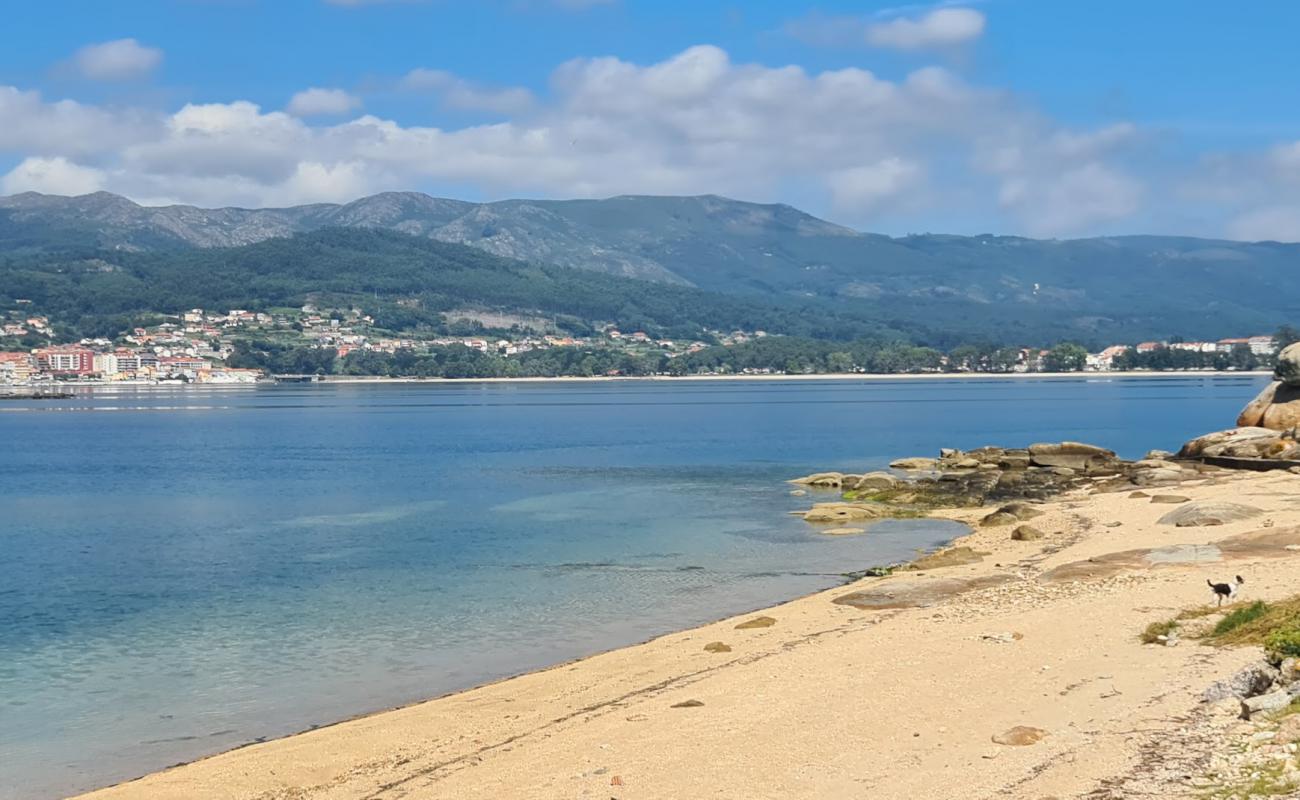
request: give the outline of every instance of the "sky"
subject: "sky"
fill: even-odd
[[[1232,4],[1195,0],[997,0],[927,3],[773,0],[199,0],[15,0],[0,9],[0,194],[117,192],[142,203],[258,207],[346,201],[381,191],[416,191],[463,199],[606,197],[621,194],[717,194],[759,202],[783,202],[851,227],[891,234],[932,232],[1060,237],[1149,233],[1300,242],[1300,30],[1300,2],[1272,0]]]

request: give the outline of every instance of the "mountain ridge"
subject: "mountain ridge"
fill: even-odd
[[[112,250],[237,247],[329,228],[373,228],[471,247],[495,256],[750,297],[822,300],[857,313],[896,314],[937,329],[1042,331],[1048,324],[1063,338],[1199,336],[1209,338],[1265,332],[1300,319],[1300,290],[1292,279],[1300,259],[1300,245],[1175,236],[1139,235],[1050,240],[994,235],[915,234],[898,237],[854,230],[815,217],[789,205],[749,203],[709,194],[689,197],[626,195],[597,200],[506,200],[482,203],[434,197],[418,192],[387,192],[344,203],[258,209],[145,206],[104,192],[72,198],[30,193],[0,198],[0,257],[77,245]]]

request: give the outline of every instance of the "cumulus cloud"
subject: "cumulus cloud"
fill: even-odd
[[[1300,241],[1300,141],[1279,143],[1265,150],[1256,152],[1214,153],[1204,156],[1178,188],[1177,199],[1209,209],[1211,214],[1227,215],[1226,234],[1232,238],[1250,240]]]
[[[838,210],[858,213],[876,211],[888,204],[897,204],[918,186],[923,177],[924,171],[920,165],[913,161],[896,157],[890,157],[873,164],[847,168],[826,176],[835,206]]]
[[[944,7],[931,10],[917,18],[902,17],[869,25],[866,31],[866,41],[873,46],[904,50],[917,50],[950,47],[967,43],[979,38],[984,32],[986,21],[983,13],[975,9],[956,7]]]
[[[127,80],[141,77],[153,71],[163,60],[163,50],[142,45],[132,37],[118,40],[84,46],[73,55],[72,63],[82,76],[93,80],[108,81]]]
[[[799,67],[736,63],[721,49],[704,44],[649,65],[611,57],[575,59],[555,68],[544,99],[520,89],[481,87],[444,71],[418,70],[405,76],[405,89],[434,93],[449,106],[491,111],[499,121],[455,127],[417,126],[368,114],[330,123],[241,101],[186,105],[169,113],[51,102],[34,93],[0,86],[0,150],[36,160],[12,184],[32,187],[40,166],[55,180],[62,173],[138,199],[249,206],[341,200],[384,189],[420,189],[495,196],[602,196],[627,193],[690,194],[717,193],[758,200],[795,202],[861,227],[900,209],[936,209],[948,218],[996,216],[1004,229],[1063,235],[1096,230],[1138,209],[1147,191],[1126,167],[1126,157],[1143,137],[1131,124],[1079,131],[1053,123],[1008,93],[971,84],[947,69],[928,66],[891,80],[859,67],[812,72]]]
[[[444,70],[419,68],[409,71],[401,82],[402,88],[413,91],[425,91],[437,93],[447,107],[463,110],[484,111],[505,115],[522,113],[531,109],[536,101],[531,91],[521,87],[487,87],[473,83]]]
[[[13,194],[30,191],[58,195],[78,195],[91,193],[104,188],[105,176],[100,170],[76,164],[62,157],[47,158],[31,157],[24,160],[0,179],[0,193]]]
[[[359,98],[341,89],[313,87],[296,93],[292,97],[286,109],[290,114],[301,117],[324,115],[338,115],[347,113],[360,107],[361,103]]]

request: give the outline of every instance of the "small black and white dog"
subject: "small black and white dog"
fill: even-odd
[[[1215,583],[1207,579],[1207,583],[1212,590],[1220,606],[1226,598],[1229,602],[1234,600],[1240,586],[1244,584],[1244,579],[1238,575],[1233,583]]]

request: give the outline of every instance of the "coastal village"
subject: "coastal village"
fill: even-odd
[[[539,333],[516,326],[508,335],[496,330],[475,335],[418,337],[375,328],[375,319],[358,309],[318,309],[314,304],[270,313],[237,309],[222,311],[191,309],[148,327],[137,327],[114,338],[86,338],[74,343],[56,343],[59,335],[47,316],[23,310],[22,302],[0,320],[0,385],[33,385],[45,383],[168,383],[249,384],[272,378],[261,370],[230,364],[239,338],[269,338],[296,347],[332,351],[340,360],[355,352],[395,353],[426,353],[438,348],[460,347],[505,358],[553,348],[603,349],[638,355],[657,354],[671,359],[719,346],[732,347],[770,336],[766,331],[707,331],[712,342],[658,339],[642,331],[623,332],[608,324],[588,337]],[[1072,369],[1100,372],[1117,371],[1124,360],[1161,353],[1199,357],[1194,363],[1174,364],[1167,368],[1211,369],[1207,356],[1223,356],[1228,369],[1242,368],[1226,360],[1233,355],[1267,363],[1277,352],[1279,342],[1271,334],[1206,341],[1149,341],[1109,346],[1080,360]],[[1049,349],[1015,348],[1010,373],[1053,372]],[[920,369],[925,372],[969,372],[941,354],[933,366]],[[745,369],[743,374],[782,374],[778,369]]]

